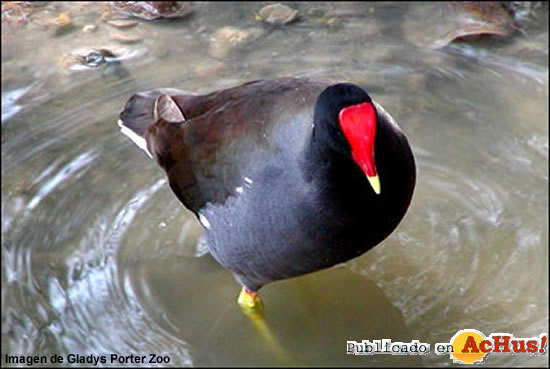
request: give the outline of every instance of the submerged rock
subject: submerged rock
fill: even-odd
[[[104,63],[106,63],[116,59],[116,55],[109,50],[105,49],[83,48],[74,50],[71,52],[62,56],[60,62],[63,67],[72,70],[82,70],[96,67]]]
[[[2,24],[3,26],[7,24],[12,25],[22,25],[28,23],[28,17],[33,11],[33,7],[32,2],[16,1],[2,1],[1,6],[1,10]]]
[[[91,33],[97,31],[98,28],[97,25],[91,24],[87,24],[89,25],[85,25],[82,29],[83,32],[87,33]]]
[[[60,59],[58,63],[59,68],[58,73],[65,78],[74,78],[75,75],[85,72],[94,73],[99,73],[104,77],[109,78],[113,77],[120,78],[127,78],[131,74],[125,67],[123,61],[129,59],[141,56],[147,52],[146,48],[124,47],[112,45],[96,48],[87,47],[76,49],[63,55]]]
[[[284,25],[292,22],[296,20],[298,16],[298,11],[288,6],[278,3],[264,6],[255,16],[256,20],[260,20],[266,23],[273,25]]]
[[[403,27],[403,32],[409,41],[421,47],[440,48],[458,39],[462,39],[473,36],[488,35],[510,36],[515,30],[513,17],[503,8],[499,2],[435,2],[422,4],[412,4],[410,12],[406,15]]]
[[[119,64],[123,60],[135,57],[143,54],[143,50],[138,50],[117,46],[107,46],[109,47],[95,48],[87,47],[76,49],[62,56],[59,63],[63,69],[71,71],[80,71],[93,69],[103,65],[112,64]]]
[[[130,33],[111,32],[111,39],[118,42],[126,44],[138,43],[142,41],[143,39],[142,37],[136,34]]]
[[[180,18],[188,15],[194,11],[190,2],[178,1],[112,1],[106,9],[104,14],[104,18],[108,18],[110,16],[118,16],[133,17],[148,20],[153,20],[163,18]]]
[[[58,16],[49,22],[49,23],[54,29],[55,34],[58,35],[63,33],[67,31],[73,27],[73,23],[69,14],[65,12],[63,12]]]
[[[230,51],[236,48],[241,47],[246,44],[259,35],[260,31],[256,29],[249,30],[245,30],[230,26],[226,26],[219,29],[210,36],[210,43],[209,52],[213,57],[221,59],[226,57]]]
[[[138,22],[134,20],[124,19],[118,19],[114,20],[106,21],[108,22],[106,23],[116,28],[123,29],[132,28],[136,26],[137,26]]]

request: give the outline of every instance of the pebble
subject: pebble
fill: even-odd
[[[118,42],[125,44],[129,44],[141,42],[143,40],[140,36],[133,34],[126,33],[112,32],[111,35],[111,39]]]
[[[116,28],[123,29],[131,28],[136,26],[139,22],[132,20],[127,20],[119,19],[117,20],[113,20],[107,21],[108,24]]]
[[[59,34],[64,32],[69,29],[72,28],[73,24],[69,14],[65,12],[63,13],[62,13],[57,17],[50,21],[50,24],[54,26],[55,30],[55,34]]]
[[[94,32],[98,29],[97,25],[91,24],[87,24],[89,25],[85,25],[82,29],[83,32],[88,33]]]
[[[260,20],[266,23],[273,25],[284,25],[292,22],[296,20],[298,16],[298,11],[288,6],[279,3],[264,6],[255,16],[256,20]]]
[[[193,12],[192,4],[190,2],[178,1],[114,1],[110,3],[110,7],[104,12],[105,16],[115,15],[123,15],[148,20],[153,20],[161,18],[181,18]]]
[[[246,43],[249,39],[251,35],[251,32],[230,26],[226,26],[219,29],[210,36],[210,44],[209,51],[211,55],[217,58],[224,58],[233,49]]]

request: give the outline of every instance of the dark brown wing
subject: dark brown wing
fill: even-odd
[[[222,203],[232,194],[242,181],[247,170],[253,166],[260,166],[281,149],[280,144],[275,142],[272,136],[274,127],[281,124],[312,125],[313,110],[316,98],[328,83],[295,78],[253,81],[236,87],[200,96],[186,95],[170,95],[183,114],[185,121],[176,123],[160,118],[148,128],[145,136],[149,150],[166,172],[172,189],[185,206],[196,213],[208,202]],[[308,116],[308,119],[293,119],[297,116]]]

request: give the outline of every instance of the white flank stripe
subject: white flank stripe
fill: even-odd
[[[140,136],[125,126],[121,120],[118,120],[118,124],[120,128],[121,133],[125,135],[129,138],[140,148],[145,151],[150,158],[153,158],[152,154],[148,151],[147,144],[144,138]]]
[[[210,223],[207,218],[203,215],[199,213],[199,218],[200,222],[205,228],[209,229],[210,227]]]

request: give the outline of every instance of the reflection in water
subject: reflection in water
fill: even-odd
[[[363,3],[339,4],[294,4],[304,16],[300,22],[280,29],[264,29],[252,19],[258,3],[197,5],[195,15],[180,21],[141,23],[136,27],[149,36],[141,42],[116,48],[103,23],[94,35],[78,31],[55,37],[45,32],[12,29],[20,42],[13,44],[3,31],[2,85],[2,346],[9,355],[93,355],[168,355],[171,365],[444,365],[452,362],[446,356],[346,356],[345,341],[390,338],[394,341],[448,342],[458,329],[475,328],[486,334],[508,331],[518,337],[538,336],[548,325],[548,24],[546,14],[530,24],[527,34],[500,43],[484,42],[453,44],[444,49],[430,50],[412,45],[399,30],[408,6]],[[346,79],[364,86],[392,113],[407,134],[417,158],[418,184],[412,206],[402,224],[386,242],[348,265],[267,286],[261,292],[266,305],[265,324],[280,347],[271,346],[235,303],[239,289],[232,276],[204,252],[200,223],[175,199],[158,167],[119,133],[116,120],[130,94],[164,85],[202,93],[258,78],[271,78],[285,75]],[[103,65],[73,72],[73,64],[60,64],[60,57],[75,50],[104,48],[121,53],[120,73],[106,73]],[[224,50],[223,60],[209,55],[210,35],[227,24],[257,35],[237,50]],[[488,365],[548,365],[547,357],[489,356]],[[79,11],[82,24],[98,22],[92,2]],[[331,23],[315,14],[334,14]],[[74,5],[56,4],[57,11]]]

